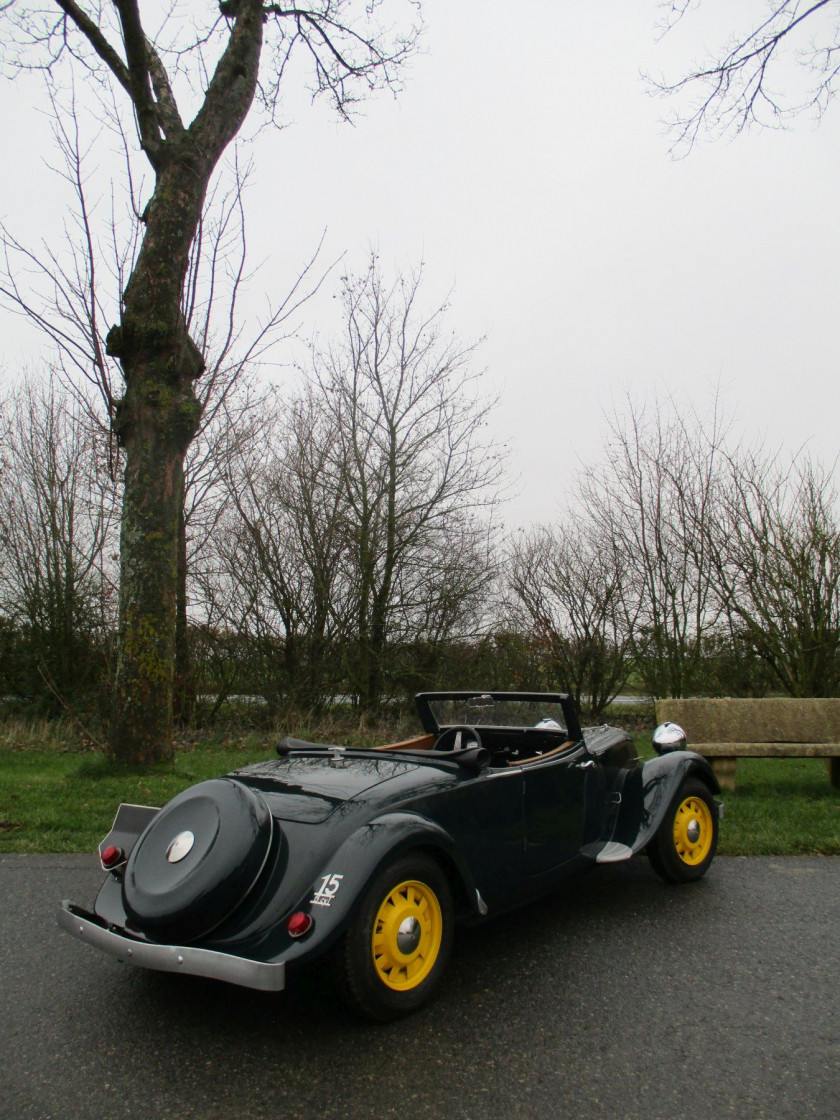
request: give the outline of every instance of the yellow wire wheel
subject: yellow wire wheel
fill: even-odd
[[[701,864],[708,856],[711,850],[714,833],[712,813],[706,801],[697,796],[690,796],[683,799],[676,811],[673,826],[673,838],[675,850],[680,860],[689,866],[695,867]]]
[[[379,979],[390,989],[400,992],[410,991],[420,985],[430,973],[438,957],[442,940],[442,916],[440,904],[433,890],[425,883],[415,879],[399,882],[384,898],[374,919],[371,941],[372,959]]]

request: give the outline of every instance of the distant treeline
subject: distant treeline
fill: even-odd
[[[616,695],[630,689],[649,695],[837,695],[840,688],[840,535],[837,498],[830,474],[805,456],[784,464],[780,456],[731,446],[718,418],[686,420],[673,406],[643,409],[630,403],[609,419],[601,453],[580,474],[560,520],[511,533],[497,521],[497,498],[505,476],[505,460],[486,440],[488,403],[477,397],[464,366],[469,351],[438,346],[434,362],[412,366],[397,340],[391,365],[364,362],[363,322],[353,336],[357,355],[330,352],[295,396],[258,392],[243,377],[227,394],[190,454],[184,508],[176,671],[178,715],[183,722],[212,719],[232,697],[260,697],[262,713],[322,709],[341,701],[368,713],[424,689],[481,687],[571,691],[587,714],[598,716]],[[119,592],[120,454],[83,400],[49,381],[28,380],[0,402],[0,694],[6,704],[51,715],[66,709],[107,722],[114,671]]]

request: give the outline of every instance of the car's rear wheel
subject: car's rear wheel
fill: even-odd
[[[714,857],[718,839],[718,810],[707,784],[696,778],[688,778],[681,785],[647,851],[652,865],[661,877],[672,882],[686,882],[698,880],[705,874]]]
[[[338,991],[347,1006],[366,1017],[381,1021],[396,1019],[420,1008],[430,997],[441,979],[451,952],[453,929],[453,904],[447,880],[438,864],[429,856],[416,854],[402,857],[379,874],[372,883],[333,958],[333,965]]]

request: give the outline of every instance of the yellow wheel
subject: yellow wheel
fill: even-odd
[[[383,901],[375,917],[371,945],[373,961],[380,980],[390,989],[401,992],[416,988],[429,974],[438,958],[442,937],[442,920],[440,904],[433,890],[425,883],[418,880],[407,880],[394,887]]]
[[[442,868],[432,857],[419,853],[407,855],[395,861],[373,880],[333,957],[333,969],[339,994],[351,1009],[369,1018],[386,1021],[414,1012],[429,998],[441,979],[451,952],[454,918],[450,888]]]
[[[695,795],[685,798],[678,806],[674,820],[673,831],[673,841],[675,850],[678,856],[686,865],[694,867],[702,863],[707,857],[711,849],[714,836],[713,815],[705,800]]]
[[[719,820],[717,807],[710,790],[704,782],[696,778],[689,778],[684,781],[647,849],[652,866],[665,879],[674,882],[695,881],[704,875],[712,861],[717,845]]]

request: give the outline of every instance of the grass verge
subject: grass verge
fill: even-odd
[[[160,806],[188,786],[265,757],[270,753],[262,747],[210,747],[177,754],[174,763],[140,771],[110,764],[102,755],[19,750],[0,753],[0,852],[66,852],[95,851],[100,840],[108,832],[120,801]]]
[[[830,785],[827,768],[824,759],[744,759],[738,761],[736,791],[724,791],[725,815],[721,828],[720,853],[734,855],[840,854],[840,792]]]
[[[111,765],[100,753],[75,751],[63,740],[35,749],[27,743],[0,748],[0,852],[93,852],[110,827],[116,808],[123,801],[160,806],[188,786],[272,755],[277,736],[252,734],[231,741],[201,741],[178,751],[173,763],[142,771]],[[840,854],[840,792],[831,787],[823,759],[764,760],[748,758],[738,763],[737,790],[723,794],[726,807],[718,852],[731,855]],[[389,741],[382,729],[335,729],[344,733],[319,737],[315,728],[296,728],[298,737],[363,745]],[[652,755],[649,734],[633,736],[643,757]],[[412,732],[402,727],[392,740]]]

